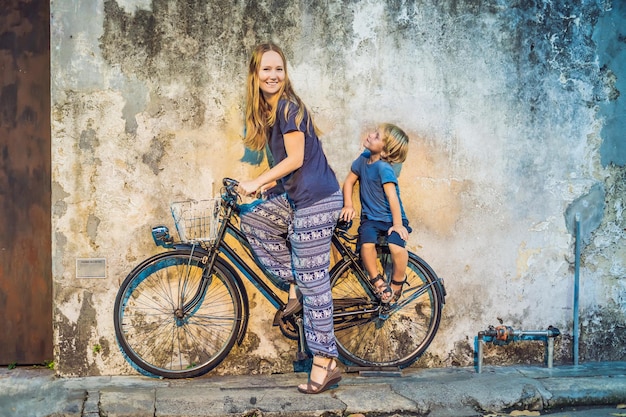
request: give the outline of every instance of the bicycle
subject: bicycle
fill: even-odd
[[[168,250],[147,258],[133,269],[121,284],[114,304],[114,326],[119,347],[124,355],[138,371],[148,375],[169,378],[188,378],[203,375],[219,365],[236,343],[241,344],[247,330],[249,310],[247,291],[241,277],[245,276],[267,299],[277,309],[274,322],[285,336],[298,341],[297,360],[308,359],[304,337],[301,313],[285,318],[281,313],[286,304],[279,296],[286,288],[262,268],[259,275],[251,265],[255,257],[245,237],[237,225],[241,207],[236,180],[224,178],[220,197],[204,202],[181,202],[170,205],[180,240],[176,242],[165,225],[152,228],[154,243]],[[394,304],[385,304],[380,301],[361,264],[355,249],[357,237],[349,233],[349,226],[340,222],[335,229],[332,239],[332,249],[335,260],[330,270],[334,310],[334,328],[340,360],[345,364],[366,367],[407,367],[420,357],[432,341],[438,329],[446,294],[443,281],[423,259],[411,252],[406,272],[407,278],[401,298]],[[377,244],[380,267],[387,277],[391,276],[391,260],[386,242]],[[243,248],[250,260],[246,261],[237,251],[237,247]]]

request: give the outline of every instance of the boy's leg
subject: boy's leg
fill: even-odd
[[[363,265],[371,280],[379,274],[377,266],[377,255],[376,248],[374,243],[361,243],[361,257]]]
[[[257,260],[271,273],[286,284],[294,282],[292,269],[291,254],[286,242],[292,220],[293,210],[285,196],[281,195],[252,206],[250,210],[240,214],[241,231],[245,234]]]
[[[377,254],[375,245],[381,232],[380,222],[372,221],[362,217],[358,230],[358,245],[363,265],[371,280],[379,274],[377,262]]]
[[[387,303],[392,299],[393,293],[386,279],[383,274],[379,272],[378,267],[376,247],[374,243],[363,243],[361,247],[361,259],[364,267],[369,276],[370,282],[374,287],[382,302]]]
[[[405,280],[405,274],[408,263],[408,259],[409,257],[407,248],[391,243],[388,244],[392,259],[393,267],[393,274],[391,278],[391,287],[394,294],[402,289],[403,284]],[[403,283],[401,284],[395,284],[397,283]]]
[[[388,228],[381,222],[362,219],[362,222],[358,229],[359,235],[359,241],[361,258],[364,268],[368,274],[369,278],[377,293],[378,297],[385,303],[389,302],[392,298],[392,292],[385,278],[381,273],[378,268],[376,244],[378,237],[381,233],[385,233]]]

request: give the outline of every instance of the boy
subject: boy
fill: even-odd
[[[408,261],[408,252],[405,245],[411,231],[401,201],[397,177],[392,165],[405,162],[408,151],[408,136],[396,125],[386,123],[380,125],[375,132],[369,133],[363,141],[365,151],[352,163],[351,170],[343,184],[344,206],[339,217],[346,222],[352,220],[355,215],[352,200],[354,184],[359,181],[361,208],[361,222],[358,230],[361,259],[380,300],[384,303],[396,302],[401,296],[406,279],[404,275]],[[389,285],[383,275],[378,272],[377,263],[376,243],[379,235],[386,234],[392,258],[394,272]]]

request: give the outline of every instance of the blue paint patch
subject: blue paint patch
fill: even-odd
[[[264,158],[264,152],[262,151],[255,151],[245,147],[244,154],[241,159],[240,161],[246,163],[248,163],[254,165],[260,165],[262,162]]]
[[[565,220],[568,231],[574,236],[576,235],[576,214],[580,214],[581,237],[583,244],[587,245],[590,241],[591,233],[601,224],[604,214],[606,193],[603,184],[598,183],[593,186],[587,194],[580,197],[570,204],[565,213]]]

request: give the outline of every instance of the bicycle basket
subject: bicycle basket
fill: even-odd
[[[219,221],[220,203],[222,199],[214,198],[215,199],[199,200],[200,201],[192,200],[171,203],[171,211],[179,237],[182,242],[213,242],[216,238]]]

